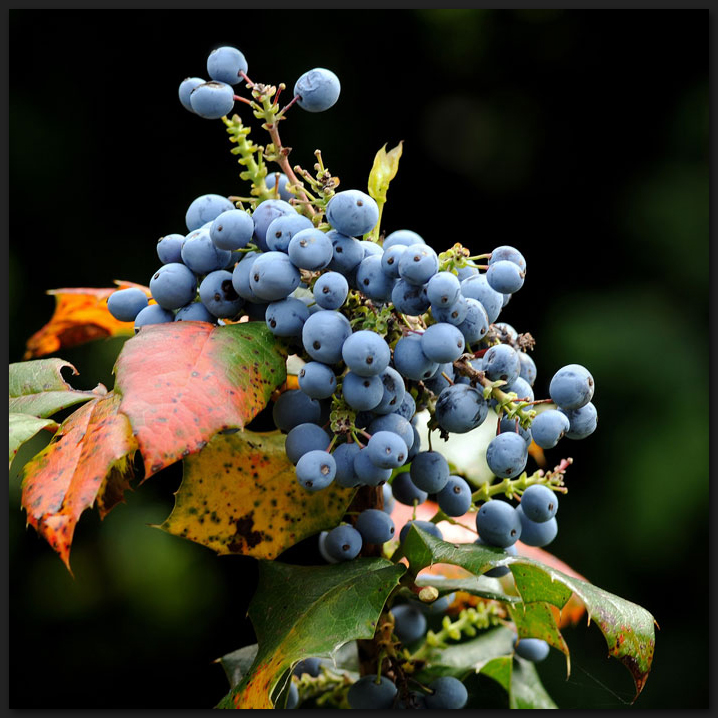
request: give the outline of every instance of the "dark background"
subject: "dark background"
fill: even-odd
[[[146,284],[159,263],[153,246],[164,233],[183,232],[186,207],[200,193],[245,194],[222,124],[193,116],[179,105],[176,88],[185,76],[206,75],[206,55],[218,44],[234,44],[244,52],[254,81],[293,84],[302,72],[320,65],[334,70],[343,82],[339,102],[327,112],[313,115],[294,107],[280,129],[293,161],[311,169],[317,146],[344,188],[364,188],[376,150],[404,139],[404,154],[384,214],[384,229],[413,228],[440,252],[459,240],[477,254],[510,243],[525,253],[528,280],[500,317],[536,338],[537,396],[546,396],[549,378],[564,363],[584,363],[596,378],[599,429],[591,438],[549,451],[549,463],[574,456],[552,551],[598,585],[648,608],[659,622],[654,670],[636,707],[708,707],[708,11],[483,11],[14,11],[10,13],[10,143],[9,360],[21,361],[25,340],[50,318],[54,301],[43,292],[56,287],[109,286],[116,277]],[[147,707],[211,708],[228,689],[215,658],[254,640],[245,613],[256,579],[256,563],[244,557],[224,557],[146,526],[167,516],[180,477],[176,466],[152,478],[100,523],[95,512],[85,512],[74,537],[72,579],[50,548],[24,525],[16,463],[11,472],[9,518],[10,706],[16,708]],[[606,644],[594,625],[565,631],[573,656],[570,680],[556,651],[538,670],[559,707],[627,708],[632,686],[628,671],[606,656]],[[80,370],[75,386],[112,385],[111,367],[123,340],[118,339],[60,352]],[[305,562],[316,560],[312,541],[284,558]],[[258,126],[253,140],[266,142]],[[248,123],[247,107],[235,106]]]

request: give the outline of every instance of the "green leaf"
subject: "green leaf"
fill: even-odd
[[[515,656],[512,662],[512,670],[510,700],[509,704],[511,709],[554,709],[558,707],[550,697],[543,686],[533,663]]]
[[[380,558],[361,558],[348,562],[325,566],[293,566],[274,561],[261,561],[258,587],[248,611],[259,643],[259,651],[251,668],[238,685],[219,703],[218,708],[273,708],[271,696],[284,675],[300,660],[309,657],[330,657],[348,641],[372,637],[388,596],[407,568]]]
[[[101,384],[92,391],[81,391],[73,389],[64,379],[61,374],[61,368],[70,367],[74,375],[79,374],[74,366],[68,362],[58,358],[51,358],[9,364],[9,412],[14,413],[26,414],[38,417],[47,418],[61,409],[105,395],[108,390]]]
[[[496,627],[485,632],[477,638],[441,649],[434,649],[429,658],[428,667],[417,673],[417,679],[421,681],[429,681],[437,675],[451,675],[463,681],[471,673],[481,673],[497,682],[509,695],[509,705],[513,708],[557,708],[543,687],[533,664],[514,655],[513,645],[514,635],[513,630],[503,627]]]
[[[556,618],[549,603],[540,601],[536,601],[529,603],[520,603],[509,607],[509,612],[517,629],[517,633],[520,638],[526,637],[539,638],[561,651],[566,656],[567,664],[567,678],[570,673],[570,663],[569,650],[556,622]]]
[[[49,427],[55,432],[59,426],[56,422],[50,419],[40,418],[20,413],[9,413],[9,463],[11,464],[19,449],[19,447],[31,438],[39,431],[44,428]]]
[[[224,670],[231,687],[233,688],[238,685],[242,678],[247,672],[256,658],[258,651],[258,644],[255,643],[236,650],[214,661],[220,664]]]
[[[467,578],[455,579],[439,577],[433,574],[425,574],[417,577],[415,584],[420,587],[427,586],[434,586],[439,592],[440,597],[456,591],[461,591],[487,599],[501,601],[507,603],[518,603],[522,600],[516,596],[512,596],[503,592],[501,584],[497,579],[485,576],[474,576]]]
[[[633,676],[636,689],[635,700],[640,693],[651,670],[655,644],[653,616],[643,608],[580,579],[571,577],[555,569],[525,557],[509,555],[499,549],[473,544],[458,545],[444,542],[413,526],[408,533],[403,546],[404,554],[409,561],[411,571],[415,576],[421,569],[436,563],[446,563],[460,566],[477,576],[494,567],[505,564],[512,572],[519,595],[526,604],[536,601],[549,603],[561,609],[574,592],[585,605],[589,615],[597,624],[607,642],[609,653],[626,666]]]
[[[116,363],[116,392],[122,397],[120,411],[129,418],[144,461],[146,478],[178,460],[201,450],[217,432],[230,428],[243,428],[268,402],[272,392],[286,378],[286,353],[263,322],[249,322],[217,327],[207,323],[190,321],[148,325],[125,343]]]
[[[376,153],[368,182],[368,194],[376,201],[379,208],[379,217],[375,227],[364,237],[374,241],[378,239],[380,229],[382,212],[390,182],[396,175],[403,148],[403,140],[398,145],[387,153],[386,144]]]

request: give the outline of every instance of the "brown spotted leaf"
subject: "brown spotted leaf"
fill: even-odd
[[[144,461],[146,478],[178,460],[201,450],[218,431],[230,428],[243,428],[267,403],[273,390],[284,382],[286,374],[286,354],[263,322],[249,322],[217,327],[204,322],[188,322],[147,325],[124,344],[115,366],[116,382],[115,391],[122,396],[120,409],[129,419]]]
[[[64,348],[76,346],[97,339],[126,335],[130,337],[134,332],[134,322],[122,322],[114,318],[107,308],[107,298],[118,289],[137,287],[151,297],[150,288],[127,281],[115,280],[118,287],[112,288],[66,288],[49,290],[45,293],[55,296],[56,303],[54,312],[49,322],[28,339],[24,359],[29,359],[53,353]]]
[[[25,465],[23,472],[22,505],[27,513],[27,520],[56,550],[69,569],[69,555],[76,524],[82,512],[97,502],[103,515],[121,500],[131,474],[131,461],[137,447],[127,418],[118,412],[120,400],[116,394],[111,393],[104,397],[94,399],[77,410],[64,421],[48,446]]]
[[[397,585],[406,568],[401,564],[396,565],[382,558],[358,558],[351,561],[321,566],[294,566],[275,561],[261,561],[257,590],[249,606],[249,615],[256,633],[259,650],[249,670],[217,707],[235,709],[274,708],[272,697],[281,679],[300,660],[310,657],[331,657],[348,641],[372,637],[388,596]]]
[[[415,575],[427,566],[443,563],[458,565],[475,575],[479,575],[496,566],[508,566],[513,575],[517,590],[524,603],[546,602],[562,610],[574,593],[585,604],[589,616],[598,626],[607,642],[609,653],[626,666],[633,676],[637,698],[644,686],[651,669],[655,646],[654,617],[640,606],[601,589],[588,582],[568,575],[556,569],[524,556],[513,556],[498,548],[473,544],[455,544],[440,540],[412,526],[405,539],[403,549],[411,570]]]
[[[287,458],[284,448],[285,436],[278,432],[262,434],[245,431],[231,434],[218,434],[198,453],[184,460],[182,483],[175,496],[175,505],[171,514],[159,528],[209,547],[220,555],[235,553],[270,559],[305,538],[338,525],[356,491],[333,485],[321,491],[309,492],[298,483],[294,466]]]

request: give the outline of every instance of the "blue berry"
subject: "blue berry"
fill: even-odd
[[[461,283],[462,282],[469,277],[478,275],[479,271],[476,267],[469,265],[465,265],[467,266],[457,268],[457,277]]]
[[[512,294],[519,290],[523,285],[525,276],[525,272],[521,270],[519,266],[507,260],[502,260],[489,265],[486,275],[487,283],[495,290],[503,294]]]
[[[352,189],[336,193],[329,201],[326,208],[326,220],[335,229],[344,234],[352,237],[366,234],[372,230],[378,221],[379,217],[379,210],[376,201],[365,193],[359,190]]]
[[[254,226],[254,238],[259,248],[263,251],[268,251],[269,247],[267,243],[267,232],[272,221],[281,216],[293,216],[297,213],[293,206],[284,200],[268,199],[258,205],[252,215]]]
[[[335,459],[336,467],[336,471],[335,482],[339,485],[346,488],[352,488],[359,485],[360,481],[354,470],[354,461],[360,450],[360,446],[356,443],[346,443],[340,445],[335,448],[332,455]]]
[[[229,46],[223,46],[213,50],[208,57],[207,62],[207,71],[210,77],[214,80],[232,85],[239,84],[241,81],[240,72],[247,74],[248,65],[244,55],[236,48]]]
[[[397,691],[396,687],[392,681],[382,675],[377,682],[376,675],[367,675],[358,679],[349,689],[347,693],[347,700],[352,709],[391,709]]]
[[[450,676],[442,676],[430,682],[428,687],[434,692],[425,696],[425,700],[427,708],[436,710],[447,709],[462,709],[465,705],[468,699],[468,693],[466,688],[461,681],[454,677]]]
[[[487,314],[490,323],[495,322],[499,315],[503,306],[503,294],[495,290],[488,284],[485,274],[476,274],[464,279],[461,283],[461,293],[466,298],[472,298],[478,300],[483,306]]]
[[[393,412],[375,417],[367,427],[368,433],[373,434],[382,431],[388,431],[399,435],[409,449],[411,449],[414,443],[414,429],[410,422],[405,417]]]
[[[394,498],[401,503],[405,505],[412,506],[420,504],[427,500],[428,496],[427,492],[423,491],[414,485],[408,472],[404,472],[396,475],[393,480],[391,485]]]
[[[472,298],[466,298],[467,312],[465,318],[457,327],[463,335],[467,345],[477,342],[483,338],[488,331],[490,325],[486,311],[483,306],[479,301]]]
[[[533,521],[527,517],[523,510],[521,504],[516,508],[516,512],[519,517],[521,525],[521,542],[527,545],[537,547],[543,547],[551,543],[557,535],[558,528],[557,521],[555,516],[544,522],[539,522]]]
[[[272,220],[267,228],[266,235],[266,243],[269,250],[287,253],[289,244],[294,236],[301,231],[314,228],[312,222],[306,217],[300,214],[294,213],[279,216]]]
[[[333,249],[330,238],[323,232],[315,228],[308,228],[298,232],[291,238],[287,250],[288,257],[296,267],[311,271],[321,270],[329,264],[333,256]]]
[[[466,384],[457,383],[452,386],[448,386],[441,391],[435,407],[435,417],[440,427],[449,433],[466,433],[479,426],[484,422],[488,415],[488,405],[483,396],[483,392]]]
[[[398,434],[388,431],[380,431],[373,434],[367,445],[368,456],[375,465],[385,469],[391,469],[396,468],[404,464],[407,460],[408,450],[406,444]]]
[[[524,514],[528,519],[537,523],[542,523],[548,521],[556,515],[558,508],[558,497],[555,492],[546,486],[538,484],[530,486],[522,493],[520,505]]]
[[[327,553],[335,559],[341,561],[351,560],[358,555],[362,547],[362,540],[361,535],[357,530],[350,526],[346,525],[340,525],[329,532],[326,537],[325,546]]]
[[[134,327],[135,333],[143,326],[153,324],[170,322],[174,321],[174,316],[173,312],[160,306],[159,304],[153,304],[146,307],[139,312],[135,318]]]
[[[193,113],[195,113],[190,103],[190,97],[191,93],[198,85],[205,84],[207,80],[197,77],[188,77],[180,83],[178,92],[180,101],[184,108]]]
[[[270,251],[262,253],[253,263],[249,276],[249,286],[255,296],[260,299],[269,302],[284,299],[299,286],[301,279],[298,269],[294,266],[287,255],[281,252],[274,252]]]
[[[425,243],[425,240],[418,234],[411,230],[404,229],[400,230],[397,230],[387,235],[383,242],[383,248],[385,252],[392,247],[396,245],[410,246],[412,245]]]
[[[414,285],[403,279],[399,279],[394,284],[391,293],[391,300],[398,312],[412,316],[419,316],[428,310],[430,305],[426,291],[425,285]]]
[[[388,367],[391,356],[391,350],[383,337],[373,331],[365,330],[359,330],[347,338],[342,347],[342,358],[351,371],[360,376],[373,376],[381,374]]]
[[[324,309],[339,309],[344,303],[347,297],[349,288],[346,278],[338,272],[331,271],[323,274],[318,278],[314,285],[313,292],[314,298],[317,304]]]
[[[250,273],[255,260],[260,256],[261,253],[249,252],[237,263],[232,272],[232,282],[235,290],[239,296],[249,301],[260,302],[259,298],[255,295],[251,288],[250,281]]]
[[[211,314],[202,302],[192,302],[178,309],[174,317],[174,321],[202,321],[214,324],[216,324],[217,318]]]
[[[550,647],[548,643],[542,639],[530,638],[522,638],[519,640],[518,635],[514,640],[513,646],[516,654],[525,659],[534,662],[538,662],[543,660],[548,656]]]
[[[511,432],[516,433],[523,437],[527,447],[531,444],[533,438],[531,429],[525,429],[519,425],[518,420],[505,417],[503,417],[500,422],[499,427],[499,433],[504,433]]]
[[[286,337],[300,337],[305,322],[309,316],[309,310],[304,302],[291,296],[284,299],[270,303],[267,307],[265,314],[265,322],[275,336]]]
[[[207,274],[201,283],[199,289],[200,299],[209,312],[214,316],[220,318],[231,318],[237,315],[245,301],[237,295],[232,283],[232,274],[225,270],[217,270]]]
[[[370,451],[365,447],[356,454],[354,461],[354,471],[360,483],[364,485],[377,486],[386,481],[391,477],[392,470],[389,468],[386,469],[378,466],[372,461]]]
[[[506,393],[516,393],[518,399],[523,399],[529,401],[529,402],[534,400],[534,393],[529,383],[519,376],[508,384],[500,388]],[[523,352],[517,352],[519,356]]]
[[[392,296],[392,291],[395,284],[395,280],[387,275],[382,269],[382,257],[377,254],[364,257],[358,266],[356,272],[356,286],[364,295],[373,300],[379,302],[387,302]]]
[[[341,233],[334,229],[327,232],[327,236],[332,243],[333,249],[333,258],[329,265],[329,269],[341,272],[346,274],[357,268],[359,264],[364,258],[364,249],[360,241],[353,237]]]
[[[395,505],[395,501],[393,495],[391,486],[388,482],[382,485],[383,503],[383,511],[391,516],[391,514]]]
[[[234,106],[234,91],[231,86],[222,82],[210,81],[193,87],[189,99],[192,110],[199,116],[206,119],[218,119],[230,113]]]
[[[459,358],[465,349],[465,338],[458,328],[448,323],[441,322],[432,325],[427,328],[421,337],[421,347],[424,354],[432,361],[439,363],[452,362]]]
[[[404,397],[398,409],[391,413],[397,414],[410,421],[416,413],[416,403],[412,395],[408,391],[404,393]]]
[[[296,465],[296,473],[299,483],[306,489],[313,492],[326,488],[334,480],[336,472],[336,464],[333,456],[324,450],[310,450],[301,456]]]
[[[231,257],[231,251],[218,249],[211,239],[208,228],[201,228],[188,234],[182,246],[181,254],[182,262],[196,274],[201,275],[222,269],[227,265]]]
[[[186,265],[178,263],[171,263],[161,266],[151,278],[149,288],[157,304],[166,309],[177,309],[189,303],[195,298],[197,286],[195,275]]]
[[[490,441],[486,450],[486,460],[489,467],[496,476],[503,478],[513,478],[523,471],[527,463],[528,451],[524,438],[519,434],[509,432],[499,434]]]
[[[313,677],[317,677],[320,672],[321,659],[317,657],[311,657],[299,661],[296,665],[293,671],[293,675],[300,677],[305,673]]]
[[[408,247],[406,251],[402,254],[399,260],[399,276],[411,284],[422,285],[426,283],[438,272],[439,264],[438,257],[433,249],[425,244],[418,243]]]
[[[595,384],[592,376],[586,368],[577,364],[570,364],[563,367],[556,372],[550,382],[549,393],[553,402],[563,409],[579,409],[590,402],[594,394]]]
[[[163,264],[172,263],[181,263],[181,252],[182,244],[186,237],[177,233],[163,236],[159,239],[156,248],[159,259]]]
[[[443,307],[432,305],[432,315],[437,322],[444,322],[458,327],[464,322],[468,315],[469,308],[469,304],[467,299],[460,295],[452,305]]]
[[[506,344],[498,344],[490,347],[483,356],[484,361],[483,364],[486,375],[491,381],[503,380],[510,384],[519,376],[520,370],[520,360],[517,352],[510,346]]]
[[[522,524],[520,517],[516,509],[506,502],[494,499],[483,504],[476,515],[476,527],[480,536],[487,544],[504,548],[512,545],[521,538]]]
[[[447,271],[440,271],[430,278],[427,284],[427,294],[432,306],[447,308],[456,303],[460,296],[460,283],[456,275]]]
[[[373,411],[377,414],[388,414],[393,412],[401,406],[406,392],[404,381],[400,374],[393,367],[386,367],[380,375],[384,388],[382,400]]]
[[[526,271],[526,262],[524,257],[518,249],[507,245],[497,247],[493,250],[489,259],[488,264],[491,265],[499,261],[510,261],[517,265],[521,270]]]
[[[447,387],[451,385],[444,375],[448,376],[452,382],[455,374],[452,362],[448,362],[438,365],[437,369],[433,376],[424,380],[424,385],[432,392],[438,395]]]
[[[398,639],[405,644],[412,644],[421,638],[427,632],[427,620],[425,615],[419,608],[412,604],[401,604],[403,605],[394,606],[390,611],[395,620],[394,632]]]
[[[223,212],[234,209],[234,205],[231,201],[224,197],[216,194],[206,194],[196,198],[189,206],[185,216],[185,220],[189,233],[214,220]]]
[[[331,310],[323,310],[309,316],[304,325],[302,332],[302,340],[305,351],[315,360],[331,365],[339,362],[342,358],[342,347],[344,343],[352,334],[351,326],[348,320],[339,312]]]
[[[527,381],[530,386],[533,386],[535,382],[537,374],[537,369],[534,360],[525,352],[521,351],[519,354],[520,363],[521,367],[520,372],[520,376]]]
[[[392,539],[395,532],[394,522],[386,512],[375,509],[366,509],[358,515],[355,527],[361,535],[364,543],[373,544],[382,544]]]
[[[444,457],[439,452],[433,451],[425,451],[417,454],[412,460],[410,470],[410,476],[412,481],[419,489],[428,493],[438,493],[445,487],[449,479],[450,473],[449,465]]]
[[[384,248],[381,263],[382,271],[389,277],[394,279],[398,278],[398,264],[400,256],[407,248],[405,245],[397,244],[388,249]]]
[[[558,410],[552,409],[548,409],[537,415],[533,420],[531,426],[531,435],[538,446],[544,449],[554,448],[560,439],[567,434],[570,429],[570,422],[566,414]]]
[[[328,535],[328,531],[321,531],[318,537],[318,548],[319,552],[322,557],[327,563],[334,564],[339,563],[339,560],[335,559],[327,552],[326,545],[326,540]]]
[[[116,291],[108,297],[107,304],[108,310],[113,317],[119,321],[128,322],[134,322],[137,316],[141,310],[148,306],[148,299],[144,291],[138,288],[129,288]]]
[[[293,681],[290,681],[286,704],[286,709],[292,709],[296,708],[299,702],[299,694],[298,689],[296,685]]]
[[[309,397],[300,390],[287,390],[282,393],[275,402],[272,411],[273,419],[276,427],[284,432],[288,432],[296,426],[305,422],[318,423],[320,419],[321,408],[318,401]]]
[[[224,250],[235,250],[244,248],[251,241],[254,230],[254,223],[251,216],[245,210],[232,209],[224,212],[214,219],[209,230],[210,237],[217,248]]]
[[[315,423],[306,422],[297,425],[287,433],[285,441],[285,452],[289,460],[295,465],[303,455],[309,451],[316,450],[326,450],[331,442],[331,437],[322,427]]]
[[[591,402],[578,409],[569,410],[561,408],[559,410],[566,415],[569,420],[569,429],[566,433],[566,437],[570,439],[577,440],[585,438],[595,431],[597,427],[597,411],[595,405]]]
[[[330,397],[336,389],[337,385],[335,374],[331,367],[325,364],[318,362],[308,362],[301,369],[298,376],[298,382],[301,390],[310,397],[316,399],[325,399]]]
[[[316,68],[301,75],[294,85],[294,95],[299,97],[297,104],[308,112],[322,112],[333,106],[338,99],[340,92],[340,82],[336,74],[326,68]]]
[[[365,377],[367,376],[361,376],[350,371],[344,377],[342,383],[342,395],[347,404],[357,411],[366,411],[374,409],[382,400],[384,389],[381,379],[377,376]]]
[[[441,510],[447,515],[453,517],[463,516],[471,508],[471,489],[466,481],[459,476],[451,475],[443,489],[437,493],[437,502]]]

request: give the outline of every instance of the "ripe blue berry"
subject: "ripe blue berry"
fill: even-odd
[[[549,391],[550,396],[553,402],[563,409],[578,409],[586,405],[593,397],[595,386],[593,378],[589,371],[581,365],[575,364],[570,364],[563,367],[556,372],[551,380]]]
[[[189,233],[214,220],[223,212],[234,209],[233,203],[225,197],[215,194],[206,194],[196,198],[189,206],[185,218],[186,223]]]
[[[338,99],[340,92],[340,82],[336,74],[326,68],[316,68],[301,75],[294,85],[294,95],[299,97],[297,104],[308,112],[322,112],[333,106]]]
[[[520,517],[516,509],[506,502],[499,500],[490,500],[482,505],[476,516],[476,525],[479,535],[487,544],[504,548],[512,545],[521,538],[522,524]]]
[[[539,523],[548,521],[555,516],[558,509],[558,497],[556,493],[546,486],[537,484],[528,487],[522,494],[520,506],[525,516],[532,521]]]
[[[201,283],[199,289],[200,299],[209,312],[214,316],[220,318],[231,318],[238,314],[244,303],[243,299],[237,295],[232,283],[232,274],[225,270],[217,270],[207,274]]]
[[[327,535],[325,543],[325,548],[328,554],[333,558],[339,561],[344,561],[353,559],[358,555],[362,547],[362,538],[360,533],[352,527],[347,525],[340,525],[330,531]]]
[[[333,228],[344,234],[352,237],[365,234],[372,230],[379,218],[379,209],[375,200],[360,190],[346,190],[336,193],[329,201],[326,208],[326,219]]]
[[[454,677],[450,676],[441,676],[430,683],[429,688],[433,690],[433,693],[426,695],[425,700],[427,708],[436,710],[445,709],[460,709],[464,707],[468,699],[468,693],[466,688],[461,681]]]
[[[172,263],[161,266],[150,280],[150,291],[157,304],[166,309],[177,309],[191,302],[195,297],[197,288],[196,277],[188,267],[179,263]]]
[[[207,71],[209,75],[213,80],[231,85],[239,84],[242,80],[240,72],[247,73],[248,65],[244,55],[236,48],[228,46],[224,46],[213,50],[208,57],[207,62]]]
[[[548,656],[550,648],[549,644],[545,641],[541,639],[531,638],[523,638],[519,639],[518,635],[514,640],[513,646],[516,654],[525,659],[534,662],[538,662],[543,660]]]
[[[126,322],[134,322],[137,316],[141,310],[148,306],[148,300],[145,292],[138,288],[129,288],[116,291],[108,297],[107,304],[108,310],[116,320]]]
[[[310,450],[301,456],[296,465],[296,473],[299,483],[306,489],[313,492],[326,488],[334,480],[336,473],[336,464],[333,456],[324,450]]]
[[[198,85],[191,91],[189,99],[192,110],[201,117],[207,119],[218,119],[230,113],[234,106],[234,90],[229,84],[215,81],[210,81],[203,84]]]

